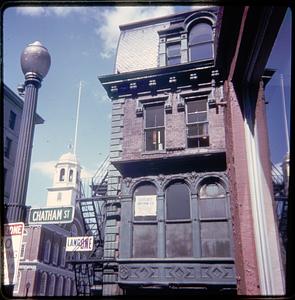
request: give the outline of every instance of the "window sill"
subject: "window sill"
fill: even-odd
[[[167,153],[166,149],[162,150],[160,150],[146,151],[142,152],[142,156],[149,155],[159,154],[163,154]]]

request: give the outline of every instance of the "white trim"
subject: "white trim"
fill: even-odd
[[[284,295],[284,282],[282,271],[280,264],[280,254],[278,250],[278,241],[277,237],[273,235],[274,226],[276,226],[273,215],[271,219],[271,215],[272,197],[267,185],[260,159],[259,152],[259,144],[257,138],[257,134],[256,121],[254,131],[252,135],[248,122],[254,124],[251,117],[251,105],[249,102],[250,98],[246,98],[244,102],[245,115],[244,124],[246,147],[250,190],[255,242],[259,276],[260,280],[260,290],[262,295]]]

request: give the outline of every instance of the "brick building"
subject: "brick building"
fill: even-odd
[[[118,45],[114,74],[98,77],[112,102],[112,123],[110,156],[111,164],[108,174],[108,192],[104,244],[104,259],[109,261],[103,272],[103,295],[162,293],[229,293],[246,295],[284,295],[284,282],[277,229],[273,209],[273,197],[264,102],[264,86],[272,72],[264,68],[284,15],[285,8],[259,7],[208,7],[202,9],[120,26],[121,33]]]

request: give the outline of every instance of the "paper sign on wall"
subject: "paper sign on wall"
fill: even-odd
[[[155,195],[146,195],[142,196],[136,196],[135,199],[135,216],[155,216],[157,213],[157,196]]]

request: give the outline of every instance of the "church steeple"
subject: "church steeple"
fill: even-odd
[[[55,166],[55,172],[53,182],[53,186],[50,188],[48,188],[47,206],[60,206],[75,205],[75,199],[79,196],[80,190],[80,179],[81,167],[79,162],[74,154],[69,152],[62,155],[59,160]]]

